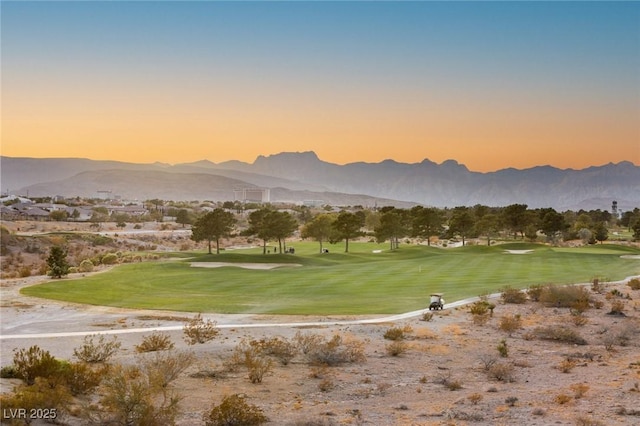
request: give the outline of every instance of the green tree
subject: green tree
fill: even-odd
[[[48,274],[53,278],[61,278],[64,276],[68,275],[69,268],[69,264],[67,262],[67,250],[59,246],[54,246],[50,248],[50,253],[46,261],[49,268]]]
[[[328,214],[320,214],[316,216],[309,222],[303,226],[301,234],[302,238],[311,238],[319,242],[320,250],[321,254],[323,251],[323,242],[329,240],[332,232],[332,224],[336,219],[334,215]]]
[[[412,236],[419,237],[426,239],[430,247],[430,237],[436,235],[440,235],[443,229],[444,219],[443,213],[440,209],[434,208],[425,208],[421,206],[411,209],[411,214],[413,218],[412,225]]]
[[[639,241],[640,239],[640,220],[638,220],[633,224],[632,228],[633,232],[633,238],[635,241]]]
[[[184,228],[186,224],[190,224],[192,222],[191,219],[189,212],[185,209],[179,209],[176,213],[176,223],[181,224],[183,228]]]
[[[274,237],[269,221],[269,213],[273,211],[271,208],[261,208],[250,213],[249,218],[249,228],[246,232],[250,235],[254,235],[263,240],[263,254],[266,254],[266,245],[269,240]]]
[[[593,235],[595,239],[601,243],[608,239],[608,230],[604,222],[600,222],[595,225],[595,226],[593,230]]]
[[[462,245],[465,246],[465,237],[469,235],[473,228],[474,224],[474,220],[473,216],[468,207],[461,206],[454,208],[451,218],[449,222],[449,230],[451,234],[456,235],[460,235],[462,239]]]
[[[398,209],[393,208],[383,211],[380,220],[380,225],[374,229],[375,235],[378,242],[389,240],[390,242],[390,249],[393,250],[397,249],[399,245],[399,238],[407,235],[408,231],[407,221],[406,219],[407,215],[405,211]]]
[[[283,254],[283,244],[286,251],[286,244],[285,239],[293,234],[298,228],[298,224],[296,220],[289,212],[276,211],[272,211],[267,214],[266,221],[271,230],[271,235],[278,240],[279,252]]]
[[[541,232],[545,234],[549,240],[554,241],[557,239],[558,234],[566,230],[570,226],[566,224],[564,216],[551,208],[550,208],[540,210],[541,219],[541,223],[540,228]]]
[[[515,239],[519,232],[524,237],[524,231],[529,223],[527,214],[526,214],[528,206],[525,204],[513,204],[505,207],[502,211],[503,219],[506,226],[513,234]]]
[[[216,254],[219,254],[219,242],[220,238],[229,236],[236,220],[232,213],[226,211],[220,208],[216,208],[216,209],[199,218],[193,226],[191,239],[197,242],[208,240],[208,254],[212,253],[211,243],[215,240],[216,246]]]
[[[492,236],[496,235],[500,228],[499,217],[495,214],[491,213],[487,213],[480,218],[475,224],[476,232],[480,235],[485,235],[487,238],[487,245],[490,245]]]
[[[338,238],[345,240],[345,253],[348,253],[349,245],[349,240],[361,235],[361,229],[364,224],[364,214],[358,214],[345,211],[341,211],[332,226],[335,231]]]

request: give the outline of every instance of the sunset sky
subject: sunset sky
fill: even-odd
[[[358,161],[376,162],[388,159],[409,163],[455,159],[475,171],[491,171],[507,167],[524,168],[548,164],[565,169],[629,160],[640,166],[640,2],[159,2],[147,1],[29,2],[1,1],[2,155],[36,157],[80,157],[150,163],[157,161],[175,164],[206,159],[216,162],[234,159],[251,162],[258,156],[287,151],[315,151],[322,160],[341,164]]]

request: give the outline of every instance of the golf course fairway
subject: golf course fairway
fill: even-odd
[[[390,252],[386,246],[372,243],[349,243],[350,253],[343,253],[344,247],[338,244],[329,246],[330,253],[318,254],[318,244],[303,242],[295,244],[296,254],[262,254],[260,249],[222,252],[218,255],[195,253],[181,253],[171,260],[120,265],[108,271],[81,278],[53,280],[22,289],[23,295],[87,304],[137,309],[155,309],[191,312],[314,315],[346,315],[391,314],[426,308],[431,292],[444,293],[447,302],[499,291],[505,287],[524,288],[536,284],[565,284],[590,282],[594,278],[612,281],[640,274],[640,249],[610,244],[576,248],[557,248],[544,245],[519,243],[442,249],[423,246],[406,245]],[[271,268],[263,267],[245,268],[246,264],[278,264]],[[226,265],[211,265],[221,261]]]

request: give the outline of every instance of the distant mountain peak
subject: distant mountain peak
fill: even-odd
[[[301,152],[283,152],[266,156],[260,154],[253,163],[255,164],[260,161],[271,160],[280,160],[278,159],[288,160],[292,159],[321,161],[317,155],[314,151],[303,151]]]

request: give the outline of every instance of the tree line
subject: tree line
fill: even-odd
[[[420,239],[430,245],[433,238],[459,238],[464,246],[469,238],[485,238],[488,245],[497,238],[507,235],[511,238],[528,241],[535,241],[542,237],[553,243],[563,240],[580,239],[589,244],[606,241],[609,237],[609,228],[615,224],[632,230],[634,240],[640,240],[640,208],[623,214],[621,218],[614,217],[610,212],[601,210],[559,212],[551,208],[530,208],[525,204],[513,204],[505,207],[491,207],[482,205],[441,208],[417,206],[410,209],[405,209],[388,206],[377,209],[366,209],[358,207],[338,212],[323,211],[313,214],[309,208],[300,207],[294,212],[279,210],[272,206],[261,207],[249,213],[247,226],[241,231],[237,229],[238,219],[234,213],[224,208],[217,208],[200,216],[192,226],[192,239],[197,242],[207,240],[210,254],[214,243],[218,254],[220,239],[235,235],[253,236],[262,240],[263,253],[267,253],[267,242],[277,240],[279,253],[286,252],[286,240],[299,232],[300,238],[316,240],[322,253],[325,243],[345,242],[345,252],[349,251],[349,241],[367,234],[379,242],[389,241],[391,251],[397,249],[402,239],[407,238]]]

